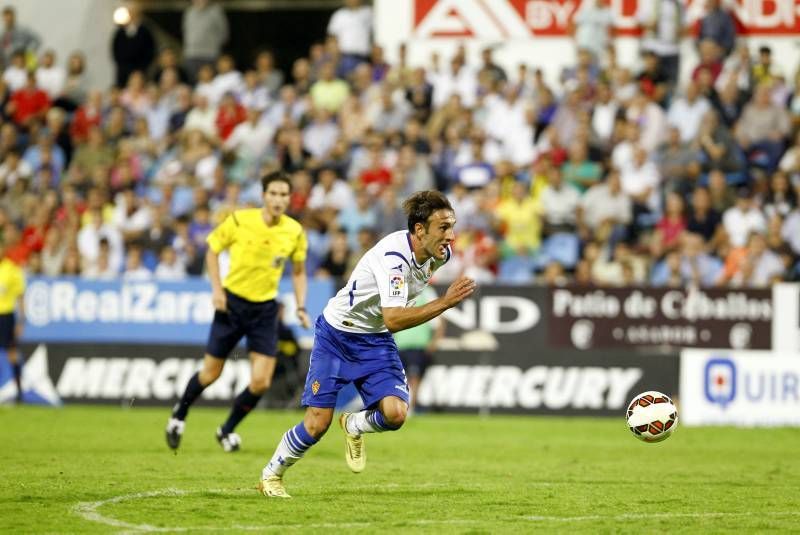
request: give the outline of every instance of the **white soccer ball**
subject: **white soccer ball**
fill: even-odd
[[[669,437],[674,431],[678,423],[677,410],[672,400],[664,394],[656,391],[647,391],[635,396],[629,405],[626,415],[627,425],[636,438],[649,443],[661,442]]]

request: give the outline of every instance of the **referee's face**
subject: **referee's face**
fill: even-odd
[[[265,208],[268,214],[274,217],[278,217],[284,214],[288,207],[290,199],[290,187],[286,182],[280,181],[274,181],[268,184],[267,189],[263,195]]]

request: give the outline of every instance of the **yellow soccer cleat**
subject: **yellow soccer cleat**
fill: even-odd
[[[277,476],[269,476],[261,481],[258,486],[258,490],[265,496],[269,498],[292,498],[286,491],[283,484],[282,478]]]
[[[366,453],[363,435],[355,435],[348,432],[346,426],[346,421],[350,413],[345,412],[340,415],[339,422],[345,437],[345,457],[348,467],[355,473],[359,473],[364,470],[366,463]]]

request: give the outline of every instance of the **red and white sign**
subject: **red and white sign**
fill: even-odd
[[[570,22],[584,0],[413,0],[413,36],[422,39],[453,38],[504,39],[542,37],[562,37],[568,35]],[[739,33],[750,35],[800,35],[800,0],[731,0],[724,3],[733,13],[739,24]],[[617,35],[637,35],[636,16],[639,0],[610,0],[610,6],[614,14]],[[687,22],[692,25],[704,15],[704,0],[687,0]]]

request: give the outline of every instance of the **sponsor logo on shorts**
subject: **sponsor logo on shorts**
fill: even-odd
[[[405,385],[395,385],[394,388],[399,390],[407,394],[408,394],[408,387]]]

